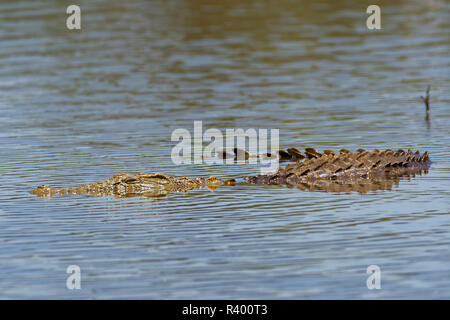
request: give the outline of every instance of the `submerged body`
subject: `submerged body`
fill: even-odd
[[[379,150],[367,151],[362,149],[352,152],[342,149],[339,154],[328,150],[321,153],[312,148],[307,148],[304,154],[293,147],[284,151],[280,150],[275,156],[280,160],[295,161],[295,164],[290,164],[273,174],[244,177],[244,183],[257,184],[282,185],[308,190],[320,190],[333,192],[346,191],[356,191],[364,193],[371,190],[391,189],[393,184],[398,184],[400,177],[426,173],[431,163],[427,152],[422,154],[418,151],[414,153],[410,150],[406,151]],[[193,189],[207,187],[213,190],[222,185],[236,185],[236,180],[230,179],[223,181],[213,176],[206,178],[199,177],[191,179],[185,177],[177,178],[158,173],[139,173],[135,174],[117,174],[106,180],[76,187],[64,188],[55,188],[45,185],[38,187],[30,192],[43,197],[58,195],[83,194],[95,196],[111,196],[122,197],[139,196],[150,197],[165,196],[172,192],[186,192]],[[235,149],[235,155],[243,155],[248,159],[248,152],[242,152]]]

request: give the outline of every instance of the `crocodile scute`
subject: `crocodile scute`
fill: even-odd
[[[376,149],[370,152],[359,148],[355,153],[342,148],[338,153],[327,149],[322,153],[313,148],[306,148],[304,154],[295,148],[290,148],[285,151],[281,150],[275,155],[278,160],[294,162],[279,168],[276,173],[263,175],[249,176],[244,178],[244,183],[251,184],[283,185],[291,188],[296,187],[302,190],[337,192],[348,192],[353,191],[364,193],[375,190],[388,190],[397,185],[402,177],[413,177],[417,174],[427,173],[431,162],[427,151],[422,154],[418,151],[414,152],[410,150],[406,151],[400,149],[396,151],[389,149],[381,151]],[[184,192],[205,187],[214,190],[220,186],[232,186],[238,183],[233,179],[221,180],[214,176],[207,178],[199,177],[192,179],[184,177],[177,178],[159,173],[137,173],[133,174],[117,174],[108,179],[97,182],[76,187],[58,188],[42,185],[30,192],[40,197],[48,197],[58,195],[81,194],[96,196],[130,197],[135,196],[152,197],[165,196],[173,192]],[[250,155],[247,152],[243,153],[235,149],[235,154],[245,154],[247,159]],[[266,155],[254,155],[259,158]]]

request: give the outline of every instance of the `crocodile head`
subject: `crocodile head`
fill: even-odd
[[[32,190],[31,193],[40,197],[46,197],[54,195],[57,193],[55,189],[47,185],[42,185]]]
[[[173,190],[175,186],[173,177],[158,173],[141,173],[137,174],[118,174],[111,177],[107,183],[113,186],[114,192],[115,195],[124,197],[137,195],[150,196],[162,196],[166,195]]]

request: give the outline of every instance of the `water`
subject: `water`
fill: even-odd
[[[66,5],[57,1],[2,1],[0,5],[0,174],[0,298],[124,298],[251,299],[370,298],[450,298],[449,204],[450,157],[449,24],[450,4],[445,1],[381,1],[383,30],[369,31],[365,24],[368,3],[348,1],[213,1],[82,1],[82,32],[65,29]],[[157,200],[134,198],[101,198],[78,196],[42,199],[28,193],[37,185],[70,186],[102,180],[118,172],[161,172],[179,176],[216,175],[225,179],[259,173],[257,165],[174,165],[170,160],[172,130],[180,127],[193,131],[193,120],[203,120],[203,128],[280,128],[280,147],[315,147],[319,149],[398,148],[429,151],[433,164],[428,174],[401,181],[393,190],[378,190],[367,194],[311,192],[268,186],[240,186],[175,194]],[[366,289],[366,268],[373,263],[381,267],[381,290]],[[82,269],[81,290],[66,289],[67,266],[76,264]],[[431,84],[431,123],[424,121],[424,105],[419,98]]]

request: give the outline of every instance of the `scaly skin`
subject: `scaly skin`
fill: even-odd
[[[374,150],[370,152],[361,149],[355,152],[351,152],[345,149],[341,150],[339,155],[326,149],[323,153],[311,148],[307,148],[304,155],[294,147],[284,151],[280,150],[276,155],[251,155],[247,151],[234,149],[235,156],[248,158],[253,157],[272,157],[288,161],[296,161],[296,164],[288,164],[285,168],[281,168],[274,174],[251,176],[245,178],[246,183],[255,184],[284,185],[310,191],[320,190],[332,192],[355,191],[363,193],[373,190],[388,190],[399,183],[400,177],[426,173],[431,163],[427,152],[421,155],[418,151],[414,153],[410,151]],[[94,183],[70,188],[55,188],[45,185],[38,187],[30,192],[41,197],[72,194],[85,194],[95,196],[105,196],[126,197],[135,196],[152,197],[165,196],[172,192],[186,192],[194,189],[206,187],[213,190],[222,185],[236,185],[236,180],[230,179],[223,181],[213,176],[206,179],[199,177],[191,179],[185,177],[177,178],[158,173],[139,173],[135,174],[117,174],[108,179]]]
[[[104,196],[127,197],[137,196],[152,197],[164,196],[172,192],[186,192],[198,188],[206,187],[214,189],[225,183],[213,176],[209,177],[208,179],[202,178],[189,179],[185,177],[177,178],[158,173],[139,173],[135,174],[117,174],[108,179],[97,182],[76,187],[62,188],[55,188],[45,185],[43,185],[31,191],[31,193],[41,197],[46,197],[58,195],[81,194],[85,194],[95,196]]]
[[[394,184],[398,184],[400,177],[426,173],[431,163],[427,151],[422,155],[418,152],[399,150],[395,152],[389,149],[384,151],[375,150],[370,152],[361,149],[354,153],[344,149],[338,155],[332,151],[327,150],[322,153],[317,152],[317,150],[308,148],[305,153],[307,158],[303,161],[298,160],[295,164],[289,164],[284,168],[280,168],[277,173],[270,175],[249,176],[245,179],[250,183],[260,183],[274,185],[286,185],[290,187],[297,187],[304,190],[320,190],[332,192],[353,191],[364,193],[371,190],[390,190]]]

